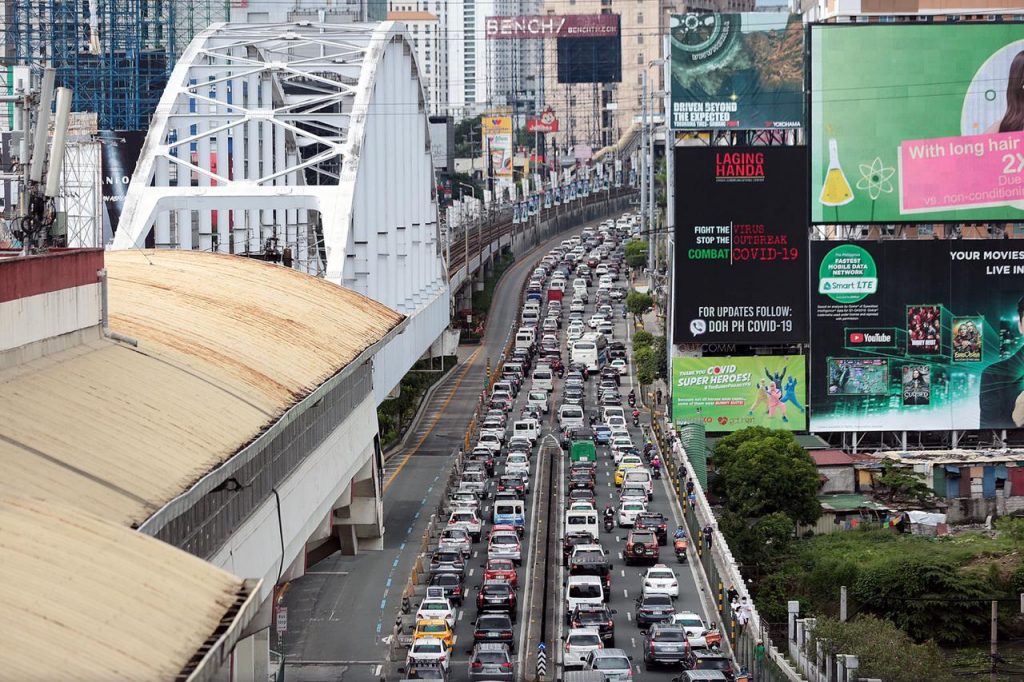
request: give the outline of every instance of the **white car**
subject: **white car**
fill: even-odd
[[[617,415],[611,415],[605,420],[611,430],[613,435],[620,433],[629,436],[628,427],[625,418]]]
[[[408,652],[406,665],[410,666],[417,662],[438,662],[445,670],[449,669],[449,652],[442,639],[431,637],[423,637],[414,640]]]
[[[618,464],[626,452],[633,448],[633,443],[629,435],[618,434],[613,434],[610,443],[610,449],[616,465]]]
[[[640,501],[626,501],[619,507],[618,516],[618,523],[619,527],[631,527],[634,525],[636,516],[641,513],[647,511],[647,504]]]
[[[646,490],[642,486],[635,485],[623,485],[620,491],[619,500],[620,505],[629,502],[638,502],[645,503],[649,501]]]
[[[672,569],[665,564],[656,564],[649,568],[643,580],[642,589],[643,594],[665,594],[673,598],[679,597],[679,586],[677,578]]]
[[[521,560],[521,542],[517,533],[513,531],[499,531],[492,533],[488,543],[487,559],[508,559],[518,564]]]
[[[622,358],[615,358],[609,363],[611,367],[616,368],[621,376],[628,374],[629,370],[627,361]]]
[[[567,340],[570,342],[574,342],[579,339],[583,337],[585,331],[583,325],[570,325],[567,331]]]
[[[465,529],[469,534],[474,542],[478,542],[482,532],[482,523],[476,511],[464,508],[452,512],[447,523],[447,527],[457,527]]]
[[[596,650],[603,647],[598,628],[571,628],[565,637],[563,664],[566,669],[573,668],[582,668],[590,651]]]
[[[545,391],[532,391],[528,393],[527,402],[527,407],[538,410],[545,414],[549,412],[549,404],[548,393]]]
[[[489,448],[495,456],[501,452],[502,446],[502,441],[492,432],[485,432],[480,434],[477,442],[477,446],[483,446]]]
[[[468,556],[471,552],[472,540],[468,532],[463,528],[456,526],[445,528],[442,532],[438,540],[438,550],[443,551],[456,551],[461,552],[464,556]],[[465,507],[467,510],[471,507]]]
[[[506,427],[498,421],[493,419],[485,419],[481,425],[480,430],[480,436],[487,434],[495,436],[499,442],[504,441],[506,434]]]
[[[699,614],[692,612],[685,611],[674,614],[672,624],[682,627],[686,632],[688,638],[695,637],[701,637],[707,629],[706,625]]]
[[[528,456],[517,453],[512,453],[506,458],[505,469],[505,474],[511,474],[522,475],[528,478],[530,473],[530,466]]]
[[[597,329],[600,325],[602,323],[606,321],[605,315],[600,314],[593,314],[587,323],[590,329]]]
[[[444,619],[451,628],[454,628],[456,616],[454,611],[448,599],[441,597],[427,597],[422,601],[417,611],[416,616],[416,621],[427,619]]]

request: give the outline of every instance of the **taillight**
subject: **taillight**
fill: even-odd
[[[650,646],[650,653],[653,655],[655,652],[655,642],[651,639]]]
[[[471,664],[471,668],[475,670],[479,670],[483,668],[483,664],[479,661],[475,661]]]
[[[503,671],[511,671],[512,667],[512,663],[510,662],[507,662],[500,664],[500,669]]]

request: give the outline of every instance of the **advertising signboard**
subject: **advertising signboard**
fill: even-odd
[[[1024,97],[1024,25],[1007,23],[916,24],[816,25],[811,28],[811,220],[816,223],[1015,221],[1024,219]]]
[[[675,305],[674,342],[767,344],[805,342],[807,338],[807,269],[806,184],[806,153],[804,147],[688,147],[676,149],[676,239],[674,277]]]
[[[490,153],[493,174],[500,177],[511,177],[513,173],[513,145],[512,141],[513,133],[512,117],[505,115],[486,115],[481,118],[485,148],[484,156],[486,161],[487,149]]]
[[[812,299],[811,372],[812,429],[816,431],[941,430],[989,428],[1017,428],[1024,425],[1024,247],[1005,240],[811,242]]]
[[[726,14],[694,13],[670,16],[672,127],[676,129],[773,129],[802,127],[804,119],[804,61],[803,28],[800,17],[783,12],[751,12]]]
[[[674,357],[672,365],[672,386],[673,418],[679,423],[702,423],[708,432],[733,431],[752,426],[765,426],[769,428],[802,431],[807,429],[805,356],[757,356],[753,357]]]
[[[584,38],[617,37],[619,33],[619,16],[611,14],[593,14],[589,15],[536,15],[488,17],[485,21],[485,34],[487,39],[507,39]]]
[[[606,35],[601,34],[561,37],[557,38],[557,77],[558,83],[574,84],[579,83],[607,83],[622,82],[622,48],[618,28],[620,18],[618,14],[602,15],[608,22],[614,20],[615,31]]]
[[[146,131],[99,131],[98,136],[102,144],[101,170],[102,176],[103,220],[103,233],[104,243],[108,243],[116,233],[130,181],[145,141]],[[147,247],[152,239],[151,234],[147,239]]]
[[[541,113],[539,117],[529,117],[527,120],[527,131],[533,133],[559,132],[559,122],[555,115],[554,110],[549,107]]]

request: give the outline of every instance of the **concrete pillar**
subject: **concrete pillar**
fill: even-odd
[[[255,679],[255,668],[254,653],[255,649],[253,636],[238,641],[232,653],[232,682],[253,682]]]

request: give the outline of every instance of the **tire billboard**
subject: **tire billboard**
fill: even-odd
[[[837,431],[1009,429],[1024,425],[1024,246],[1001,240],[811,242],[811,377],[812,431]]]

